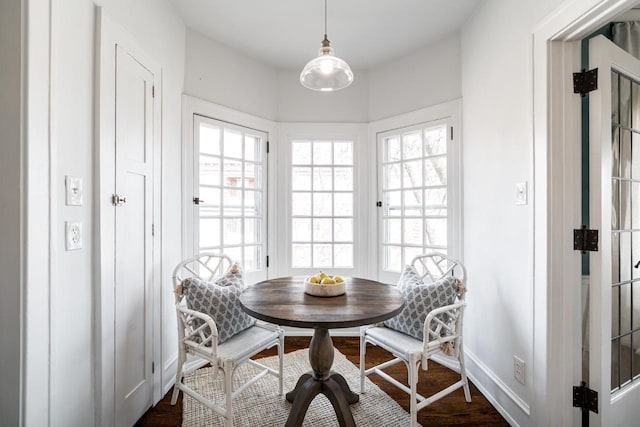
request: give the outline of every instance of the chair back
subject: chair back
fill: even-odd
[[[433,252],[416,256],[410,263],[416,270],[421,279],[426,283],[431,283],[439,280],[447,276],[455,276],[461,283],[462,287],[466,288],[466,270],[463,264],[455,259],[449,258],[444,254],[437,252]],[[464,300],[465,292],[461,292],[459,296],[459,300]]]
[[[423,369],[426,369],[430,342],[437,342],[443,353],[452,356],[457,356],[462,340],[463,317],[465,305],[466,283],[466,269],[462,263],[454,259],[449,258],[444,254],[437,252],[432,252],[427,254],[416,256],[411,263],[426,284],[437,281],[448,276],[457,277],[458,283],[457,303],[436,309],[430,312],[425,322],[424,333]]]
[[[186,278],[197,278],[202,280],[211,281],[215,278],[224,274],[233,264],[231,258],[224,254],[204,252],[183,261],[178,264],[174,270],[173,275],[173,280],[174,292],[177,304],[182,301],[182,293],[179,287]]]
[[[183,281],[188,278],[196,278],[212,282],[217,277],[223,275],[233,264],[231,260],[227,255],[215,253],[200,253],[179,263],[173,271],[173,280],[178,329],[178,336],[181,358],[184,358],[184,351],[208,359],[212,364],[217,356],[217,343],[218,331],[216,325],[209,315],[188,309],[184,296],[182,285]]]

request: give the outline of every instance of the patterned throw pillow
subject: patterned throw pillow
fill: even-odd
[[[243,311],[239,302],[239,298],[245,286],[241,270],[234,273],[231,269],[214,282],[209,282],[196,278],[187,278],[182,282],[184,294],[188,308],[207,314],[212,318],[218,329],[218,344],[225,342],[230,338],[255,324],[256,320]],[[194,319],[197,327],[204,323],[201,319]]]
[[[229,269],[224,275],[215,280],[215,283],[221,286],[234,286],[242,290],[246,289],[246,284],[244,278],[244,273],[241,266],[236,261]]]
[[[428,313],[434,309],[454,303],[458,293],[459,280],[455,277],[449,276],[432,283],[425,284],[421,279],[413,266],[406,266],[396,286],[405,299],[405,307],[398,315],[385,321],[385,326],[423,341],[424,323]],[[441,320],[445,321],[441,316]]]

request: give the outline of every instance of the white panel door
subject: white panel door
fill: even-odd
[[[590,258],[589,387],[598,392],[599,414],[591,413],[590,420],[595,426],[637,426],[640,400],[640,268],[640,189],[640,62],[600,35],[590,41],[590,68],[598,68],[598,89],[590,94],[590,225],[601,230],[599,251],[591,253]]]
[[[115,364],[116,426],[132,426],[152,404],[153,381],[152,376],[152,309],[152,222],[153,154],[153,75],[135,58],[118,45],[116,51],[116,112],[115,137],[116,161],[115,182],[116,194],[123,199],[115,203],[115,308]]]

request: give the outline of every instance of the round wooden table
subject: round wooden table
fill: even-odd
[[[370,280],[357,278],[345,278],[347,285],[346,294],[335,297],[315,297],[304,293],[304,276],[272,279],[255,284],[244,291],[240,298],[240,302],[244,310],[253,317],[275,324],[296,327],[313,328],[314,332],[309,349],[309,359],[312,370],[300,377],[293,391],[287,393],[286,399],[294,404],[286,422],[285,427],[301,426],[310,403],[320,392],[328,398],[335,410],[340,426],[355,426],[349,405],[359,401],[359,396],[351,391],[344,377],[331,369],[334,357],[334,347],[328,330],[332,328],[346,328],[379,322],[394,316],[400,312],[404,305],[404,299],[395,287]]]

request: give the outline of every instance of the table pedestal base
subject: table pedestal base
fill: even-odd
[[[300,377],[293,391],[287,393],[286,399],[294,404],[285,425],[285,427],[297,427],[301,426],[311,401],[320,393],[324,394],[330,401],[336,413],[337,418],[341,427],[356,427],[349,405],[359,401],[359,395],[352,392],[343,376],[330,369],[333,363],[334,355],[334,347],[327,328],[315,328],[313,337],[310,344],[309,353],[310,364],[313,370]]]

